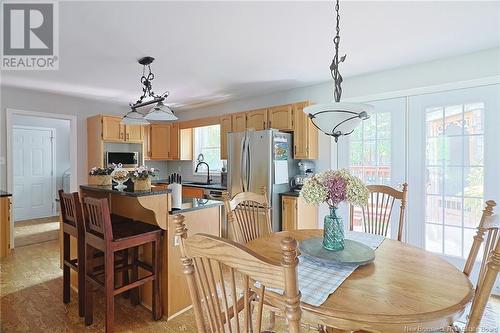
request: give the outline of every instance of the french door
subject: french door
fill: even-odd
[[[385,184],[396,187],[404,181],[408,182],[408,204],[406,212],[405,231],[406,241],[412,244],[441,255],[461,269],[469,252],[486,200],[494,200],[500,204],[500,118],[500,85],[491,85],[377,101],[365,102],[375,106],[375,112],[343,142],[339,142],[340,166],[347,167],[368,184]],[[361,213],[354,211],[354,228],[361,228]],[[391,238],[395,237],[396,226],[391,224]],[[397,223],[397,219],[392,218],[392,224]],[[392,214],[399,214],[398,208]]]
[[[468,255],[486,200],[500,201],[500,178],[497,172],[500,166],[500,101],[500,85],[492,85],[417,96],[409,97],[409,151],[408,158],[409,181],[413,186],[409,199],[411,231],[409,241],[429,251],[443,255],[450,261],[461,267]]]
[[[370,118],[362,123],[351,135],[347,137],[348,147],[346,162],[352,173],[364,180],[368,184],[383,184],[398,188],[405,180],[405,130],[406,98],[397,98],[385,100],[368,102],[376,108]],[[362,231],[362,212],[360,208],[355,208],[353,218],[354,230]],[[393,217],[387,233],[393,238],[397,238],[397,216]],[[398,209],[394,209],[396,215]]]

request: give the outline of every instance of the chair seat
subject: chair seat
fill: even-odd
[[[156,226],[149,224],[137,221],[122,221],[113,226],[113,241],[121,241],[123,240],[146,235],[152,233],[159,233],[161,236],[162,229]]]

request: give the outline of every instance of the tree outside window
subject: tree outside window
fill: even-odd
[[[201,154],[203,154],[204,160],[210,167],[210,172],[220,172],[222,168],[222,162],[220,159],[220,125],[212,125],[208,126],[198,127],[194,129],[194,168],[198,162],[197,157]],[[196,174],[206,174],[207,172],[206,166],[202,165],[201,166]]]

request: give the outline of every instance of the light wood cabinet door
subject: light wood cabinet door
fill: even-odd
[[[151,125],[145,125],[143,129],[143,151],[144,159],[146,160],[150,160],[152,156],[151,155]]]
[[[282,230],[285,231],[293,230],[297,229],[297,198],[292,196],[282,196]]]
[[[121,117],[103,116],[102,119],[102,139],[106,141],[121,141],[125,140],[125,126],[121,124]]]
[[[158,160],[166,160],[170,158],[170,151],[171,129],[171,124],[151,124],[151,135],[150,139],[151,145],[151,159]]]
[[[183,186],[182,189],[182,195],[183,197],[192,198],[197,198],[202,199],[204,196],[204,192],[203,188],[197,187]]]
[[[309,118],[303,111],[304,107],[308,106],[309,102],[303,102],[301,103],[297,103],[293,105],[294,123],[294,130],[293,134],[294,142],[294,148],[293,153],[295,159],[318,159],[318,131]]]
[[[179,160],[180,158],[180,131],[179,124],[177,123],[172,123],[171,125],[170,140],[170,150],[169,159],[174,160]]]
[[[268,117],[268,113],[267,109],[262,109],[258,110],[252,111],[246,113],[246,129],[262,130],[267,128]]]
[[[11,209],[11,202],[9,197],[1,197],[0,200],[0,257],[6,257],[10,252],[10,241]]]
[[[232,117],[232,132],[241,132],[246,130],[246,113],[239,113],[237,114],[233,114]]]
[[[141,142],[143,139],[143,126],[141,125],[126,125],[125,128],[125,140],[128,141],[137,142]]]
[[[181,129],[180,132],[180,160],[188,160],[192,161],[193,159],[193,129],[191,128],[187,128],[185,129]]]
[[[284,131],[293,131],[293,124],[292,105],[281,105],[283,106],[278,106],[270,108],[268,112],[268,128],[278,129]]]
[[[232,131],[232,118],[229,114],[228,116],[224,116],[220,117],[220,141],[221,139],[220,146],[220,159],[223,160],[227,160],[228,158],[228,150],[227,152],[228,144],[228,133]]]

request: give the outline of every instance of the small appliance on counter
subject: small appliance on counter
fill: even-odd
[[[299,174],[295,175],[291,180],[290,182],[290,186],[292,191],[299,192],[304,184],[305,180],[313,175],[313,172],[312,165],[308,165],[308,164],[302,161],[301,160],[298,164]]]
[[[171,192],[172,204],[172,210],[181,209],[182,207],[182,178],[180,174],[174,173],[168,177],[168,184],[167,188],[171,189],[172,193]]]

